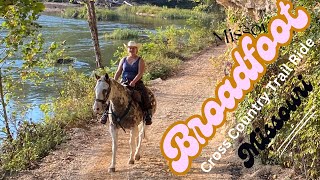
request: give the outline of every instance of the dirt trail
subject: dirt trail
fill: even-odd
[[[174,176],[168,169],[166,162],[162,156],[160,151],[159,144],[164,131],[168,126],[177,120],[184,120],[194,114],[200,113],[200,109],[203,101],[208,98],[213,96],[216,83],[222,79],[223,75],[223,61],[215,58],[214,66],[210,60],[211,57],[216,57],[225,52],[226,46],[223,45],[209,48],[187,61],[183,63],[181,70],[173,77],[167,80],[156,83],[150,86],[156,96],[158,104],[158,108],[153,120],[153,123],[148,130],[149,142],[143,141],[140,161],[136,161],[134,165],[128,165],[129,153],[129,133],[124,133],[121,129],[119,132],[119,138],[116,169],[116,173],[108,174],[108,167],[111,160],[111,139],[107,125],[103,126],[95,122],[89,130],[81,129],[74,129],[70,134],[70,140],[66,143],[62,145],[43,160],[36,169],[23,172],[12,178],[25,179],[91,179],[189,179],[272,179],[277,178],[282,179],[280,174],[284,172],[280,169],[270,170],[270,167],[262,168],[260,166],[247,170],[243,167],[231,148],[208,174],[201,171],[200,166],[202,162],[207,161],[224,139],[224,127],[218,129],[216,135],[203,150],[200,157],[197,158],[190,171],[187,176]],[[289,175],[285,174],[282,177]]]

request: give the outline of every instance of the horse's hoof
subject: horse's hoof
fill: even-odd
[[[136,155],[135,158],[135,160],[139,161],[141,157],[140,155]]]
[[[134,160],[129,160],[128,164],[134,164]]]
[[[115,172],[115,168],[109,168],[108,172],[111,173]]]

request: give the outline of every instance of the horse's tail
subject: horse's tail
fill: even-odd
[[[157,104],[155,96],[153,92],[148,88],[147,87],[148,96],[149,94],[150,101],[152,108],[152,115],[154,115],[157,107]]]

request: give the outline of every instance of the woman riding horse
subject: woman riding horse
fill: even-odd
[[[130,84],[128,85],[132,87],[140,92],[142,99],[142,105],[141,107],[144,112],[145,116],[144,119],[146,123],[146,125],[151,125],[152,123],[152,118],[151,120],[152,112],[152,108],[148,93],[147,94],[146,88],[142,80],[141,80],[145,70],[145,63],[143,59],[139,56],[137,55],[138,49],[138,45],[137,43],[133,41],[129,41],[127,45],[127,48],[129,55],[121,60],[118,66],[118,68],[114,78],[117,81],[122,74],[122,78],[121,82],[125,82]],[[108,110],[109,108],[108,105],[104,113],[101,118],[101,123],[104,124],[107,122],[108,116]]]

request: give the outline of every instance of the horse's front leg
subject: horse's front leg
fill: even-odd
[[[111,163],[109,168],[109,172],[115,172],[116,158],[117,147],[118,135],[118,130],[114,125],[110,123],[109,130],[110,128],[110,132],[112,139],[112,158]]]
[[[131,129],[130,134],[130,138],[129,142],[130,146],[130,158],[128,164],[134,164],[134,157],[136,145],[136,139],[138,135],[138,127],[136,126],[132,128]]]

